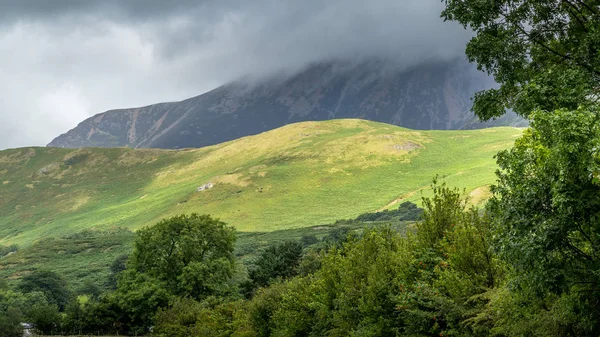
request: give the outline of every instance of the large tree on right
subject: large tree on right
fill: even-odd
[[[532,114],[532,124],[511,150],[500,152],[497,159],[500,167],[497,184],[493,189],[494,195],[488,204],[496,218],[495,249],[511,268],[511,283],[514,289],[537,297],[560,296],[561,300],[553,305],[557,321],[578,336],[599,336],[600,330],[600,110],[581,108],[575,111],[557,110],[552,113],[537,111]]]
[[[479,92],[474,97],[473,112],[485,121],[503,115],[508,108],[525,117],[535,110],[551,111],[563,108],[573,110],[579,106],[598,103],[600,90],[600,0],[441,0],[447,5],[441,15],[445,20],[456,21],[476,34],[468,43],[466,51],[469,61],[477,63],[479,69],[493,75],[500,87]]]

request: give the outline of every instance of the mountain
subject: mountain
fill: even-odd
[[[469,110],[471,105],[470,97],[490,81],[486,76],[476,72],[463,61],[423,65],[409,69],[402,69],[387,62],[370,60],[362,62],[331,62],[312,65],[294,74],[273,76],[259,80],[241,80],[223,86],[202,95],[179,102],[157,104],[139,108],[114,110],[99,114],[84,121],[75,128],[53,140],[48,146],[68,148],[93,147],[172,148],[196,148],[215,144],[262,132],[295,122],[324,120],[344,118],[357,118],[388,123],[415,129],[455,129],[472,128],[481,126]],[[508,125],[512,120],[504,120],[494,124]]]
[[[354,119],[296,123],[263,133],[204,148],[181,150],[113,148],[64,149],[58,148],[25,148],[0,151],[0,245],[15,244],[28,246],[40,238],[60,236],[92,228],[100,229],[124,227],[134,230],[155,223],[163,218],[184,213],[207,213],[217,217],[243,231],[269,231],[319,225],[393,206],[401,200],[420,201],[421,192],[427,193],[432,177],[440,173],[450,185],[466,189],[476,203],[484,200],[488,194],[485,187],[494,182],[495,161],[492,157],[500,150],[509,148],[522,130],[508,127],[454,131],[417,131],[386,124]]]

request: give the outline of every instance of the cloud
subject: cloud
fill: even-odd
[[[145,105],[163,101],[178,100],[194,96],[247,74],[259,76],[282,70],[293,71],[310,63],[335,58],[387,58],[402,66],[409,67],[428,60],[446,60],[462,55],[469,35],[460,26],[444,22],[438,17],[443,5],[437,0],[307,0],[301,1],[241,0],[198,1],[128,0],[81,1],[77,0],[2,0],[0,8],[0,148],[45,144],[89,116],[109,109]]]

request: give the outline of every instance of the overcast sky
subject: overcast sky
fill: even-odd
[[[46,144],[56,136],[67,131],[89,116],[111,109],[146,105],[163,101],[179,100],[198,95],[219,85],[245,75],[262,75],[281,69],[292,70],[323,59],[374,56],[391,58],[408,67],[429,59],[450,59],[463,54],[468,35],[458,24],[444,23],[439,17],[443,4],[438,0],[180,0],[0,0],[0,149]]]

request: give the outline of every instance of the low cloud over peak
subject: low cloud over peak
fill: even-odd
[[[353,0],[255,1],[233,0],[206,1],[118,0],[96,1],[61,0],[3,0],[0,7],[0,90],[3,94],[0,106],[0,148],[45,144],[56,135],[69,129],[88,116],[105,110],[182,99],[202,93],[224,83],[246,75],[260,76],[281,70],[291,71],[321,60],[377,57],[390,60],[406,68],[423,62],[448,60],[462,56],[469,35],[458,25],[442,22],[439,15],[443,5],[437,0],[381,0],[365,1]]]

